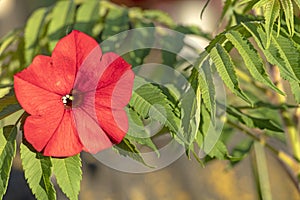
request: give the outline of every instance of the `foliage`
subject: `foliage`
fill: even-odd
[[[155,121],[163,128],[156,135],[169,135],[185,147],[188,157],[191,151],[195,158],[202,163],[215,159],[226,159],[236,164],[251,152],[254,145],[256,155],[260,189],[263,197],[269,197],[269,187],[261,182],[267,180],[264,152],[268,148],[285,166],[299,188],[300,181],[300,138],[297,125],[300,121],[299,107],[300,97],[300,20],[295,17],[300,7],[300,0],[225,0],[220,25],[227,28],[214,37],[195,26],[186,26],[177,24],[166,14],[160,11],[121,7],[106,1],[90,0],[77,3],[70,1],[58,1],[52,6],[39,9],[32,13],[24,27],[10,32],[0,40],[0,64],[1,68],[0,83],[0,90],[4,95],[0,100],[0,119],[2,120],[21,110],[13,91],[13,75],[28,66],[36,55],[41,54],[50,55],[57,41],[73,29],[82,31],[94,37],[99,43],[106,41],[107,47],[104,51],[119,50],[135,42],[136,48],[122,56],[136,69],[152,55],[159,56],[159,60],[184,76],[188,82],[183,95],[175,89],[176,79],[174,84],[159,84],[139,75],[135,79],[135,86],[131,100],[126,109],[129,120],[129,133],[122,142],[114,148],[122,155],[127,156],[148,166],[141,153],[140,147],[145,146],[156,152],[159,157],[159,149],[154,140],[156,136],[150,136],[144,126]],[[56,158],[44,157],[41,153],[37,152],[23,139],[21,146],[21,158],[26,180],[33,193],[37,199],[57,199],[51,179],[53,173],[59,186],[69,199],[78,199],[81,177],[81,161],[79,155],[67,158]],[[5,194],[13,158],[16,153],[16,145],[17,126],[21,123],[20,130],[27,114],[23,114],[15,124],[3,127],[0,132],[0,159],[1,173],[0,196]],[[184,39],[186,35],[193,35],[210,41],[205,50],[193,49],[196,54],[200,53],[195,63],[184,66],[187,62],[175,54],[189,46]],[[215,76],[219,76],[226,87],[227,100],[225,104],[218,96],[218,87]],[[110,40],[110,36],[135,28],[150,28],[155,29],[140,29],[132,35],[128,33],[119,35],[128,43]],[[230,148],[226,145],[232,135],[236,134],[245,132],[246,138]],[[211,127],[216,131],[220,123],[224,124],[222,136],[214,141],[209,138]],[[168,37],[160,27],[164,27],[182,33],[180,38]],[[158,34],[161,39],[160,44],[163,50],[157,51],[151,49]],[[204,148],[206,155],[203,159],[197,154],[197,148]],[[285,145],[292,151],[284,152],[275,144]],[[146,41],[147,46],[138,42]],[[213,148],[205,148],[209,143]],[[272,139],[272,145],[268,142]]]

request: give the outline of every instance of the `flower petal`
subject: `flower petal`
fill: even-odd
[[[58,127],[49,141],[44,150],[43,154],[46,156],[63,157],[72,156],[77,154],[81,152],[83,146],[82,145],[79,139],[74,120],[72,115],[72,111],[70,110],[65,110],[64,115]]]
[[[73,109],[73,112],[76,124],[76,128],[78,132],[78,134],[85,151],[95,154],[101,150],[111,147],[113,145],[110,140],[106,135],[105,133],[100,127],[96,118],[92,116],[83,109],[81,108],[77,108],[79,109]]]
[[[76,72],[85,60],[89,54],[93,51],[95,51],[99,54],[100,52],[99,59],[100,59],[102,55],[102,54],[101,50],[97,41],[88,35],[82,32],[75,30],[73,30],[70,34],[63,38],[59,40],[59,41],[53,51],[52,56],[53,60],[55,63],[64,67],[74,67],[76,68]],[[72,64],[72,66],[69,65]]]
[[[43,115],[47,114],[52,111],[59,112],[63,111],[64,109],[63,102],[62,104],[61,96],[50,92],[37,86],[32,83],[27,81],[25,76],[25,80],[23,80],[24,76],[24,74],[20,74],[15,75],[14,78],[14,87],[16,96],[20,104],[26,111],[27,112],[32,115]]]
[[[97,116],[100,126],[105,132],[112,142],[116,144],[120,143],[125,136],[128,130],[128,118],[126,112],[123,110],[113,110],[109,108],[99,107],[96,108],[97,112]]]
[[[127,105],[129,101],[132,94],[134,75],[133,71],[131,70],[131,66],[123,59],[117,55],[113,53],[108,53],[103,56],[103,62],[106,62],[108,66],[105,71],[101,77],[98,83],[97,90],[95,94],[96,101],[99,106],[108,107],[115,109],[121,109]]]
[[[62,109],[53,109],[48,111],[47,115],[43,116],[30,116],[26,118],[24,126],[24,136],[27,141],[38,151],[42,151],[48,142],[59,125],[63,116],[64,110]]]
[[[41,55],[37,55],[34,59],[31,65],[27,68],[15,75],[16,76],[34,85],[50,92],[59,94],[63,95],[70,91],[72,87],[73,81],[74,80],[76,71],[69,66],[65,69],[59,65],[53,63],[51,57]],[[69,74],[70,77],[65,77],[66,74]]]

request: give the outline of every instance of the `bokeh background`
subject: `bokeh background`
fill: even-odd
[[[130,174],[116,171],[107,167],[88,154],[82,153],[83,165],[83,179],[81,185],[81,190],[79,198],[83,200],[183,200],[233,200],[237,199],[248,200],[254,200],[259,198],[255,175],[252,162],[253,158],[251,154],[232,169],[227,161],[212,161],[204,168],[198,164],[195,160],[188,160],[185,155],[169,166],[161,170],[155,172],[144,174]],[[166,12],[179,23],[199,25],[205,31],[217,34],[221,29],[217,24],[222,8],[222,0],[212,0],[205,11],[202,19],[200,19],[200,14],[206,0],[113,0],[113,2],[129,6],[137,6],[146,9],[159,9]],[[55,0],[0,0],[0,37],[10,31],[11,29],[24,26],[27,19],[36,8],[53,4]],[[267,160],[273,200],[295,200],[300,199],[299,193],[281,164],[267,152]],[[34,198],[25,182],[19,155],[15,159],[7,193],[4,198],[7,200],[30,200]],[[59,191],[57,199],[61,200],[68,199]],[[207,41],[202,41],[203,46],[207,45]],[[244,137],[241,133],[237,137]]]

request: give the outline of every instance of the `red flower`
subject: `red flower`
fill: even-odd
[[[54,49],[51,57],[40,55],[36,56],[30,66],[14,76],[14,85],[16,96],[20,104],[30,115],[26,120],[24,126],[24,135],[26,139],[36,150],[41,152],[46,156],[62,157],[75,155],[84,150],[88,152],[95,153],[112,145],[121,141],[125,135],[128,129],[128,120],[124,108],[128,103],[130,99],[132,91],[134,75],[129,64],[124,61],[121,57],[113,53],[107,53],[103,55],[101,49],[96,41],[88,35],[78,31],[74,31],[60,40]]]

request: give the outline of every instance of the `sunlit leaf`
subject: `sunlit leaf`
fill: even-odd
[[[205,106],[211,115],[212,119],[213,122],[215,117],[216,111],[216,96],[215,85],[213,80],[212,73],[208,59],[206,59],[200,66],[199,81],[200,89],[202,98]]]
[[[78,30],[90,35],[93,35],[93,28],[95,24],[99,19],[99,0],[91,0],[84,2],[78,9],[78,10],[76,14],[76,24],[74,25],[74,29]]]
[[[264,118],[253,117],[242,112],[236,108],[232,107],[227,107],[226,112],[230,115],[236,118],[240,122],[246,125],[251,128],[255,128],[266,129],[273,131],[279,132],[283,132],[283,131],[280,125],[279,125],[274,121],[270,119]]]
[[[145,126],[142,121],[140,116],[138,116],[138,114],[131,109],[126,109],[128,117],[129,128],[127,133],[125,137],[126,138],[137,143],[148,147],[155,151],[158,156],[159,156],[159,152],[156,146],[153,142],[149,133],[145,130]]]
[[[290,80],[299,81],[298,77],[297,77],[288,61],[290,60],[295,64],[299,58],[297,57],[299,56],[292,55],[292,57],[287,56],[284,54],[290,54],[294,52],[291,48],[293,48],[293,44],[291,47],[288,41],[288,44],[284,44],[282,45],[286,48],[284,50],[282,49],[277,49],[279,45],[275,46],[276,45],[272,42],[271,42],[269,47],[267,50],[264,46],[264,41],[266,41],[266,34],[259,25],[250,23],[243,23],[242,25],[245,27],[248,32],[252,35],[256,42],[258,46],[263,52],[266,58],[270,63],[279,67],[281,76],[286,80]],[[296,66],[300,64],[296,63]],[[280,56],[277,55],[282,55]]]
[[[7,94],[3,97],[0,100],[0,120],[22,109],[22,108],[19,104],[15,96],[14,91],[15,90],[11,89],[8,94]]]
[[[198,131],[200,120],[200,113],[201,99],[199,77],[200,76],[197,69],[193,69],[192,73],[189,79],[190,86],[183,96],[180,102],[181,108],[181,124],[186,141],[188,146],[192,144],[196,138],[197,133]]]
[[[248,98],[242,91],[240,88],[237,76],[236,75],[234,68],[234,64],[230,56],[224,48],[220,44],[216,44],[216,47],[215,47],[211,50],[210,55],[219,73],[219,74],[228,88],[235,94],[243,99],[249,103],[251,103],[251,102]]]
[[[265,4],[264,7],[265,25],[266,32],[267,36],[267,40],[266,47],[268,48],[270,44],[271,40],[272,30],[273,32],[273,27],[275,22],[279,16],[280,10],[280,5],[279,0],[271,0]]]
[[[140,152],[137,148],[131,141],[126,138],[124,138],[119,144],[113,147],[119,154],[125,156],[125,157],[129,157],[145,165],[145,166],[152,167],[145,163],[145,162],[143,158],[140,153]]]
[[[12,165],[13,158],[15,157],[16,151],[16,143],[17,127],[15,126],[7,126],[1,129],[0,130],[0,198],[2,199],[4,194],[5,194],[8,184],[8,182]]]
[[[32,192],[35,196],[37,200],[55,200],[56,198],[56,193],[52,183],[51,183],[50,179],[52,171],[52,169],[51,171],[52,165],[50,157],[45,157],[38,153],[31,151],[26,145],[22,144],[21,143],[20,149],[22,164],[24,172],[25,177],[30,188]]]
[[[290,35],[293,36],[294,32],[294,11],[293,4],[292,0],[279,0],[282,8],[285,15],[285,21]]]
[[[25,43],[25,49],[24,53],[25,55],[26,65],[28,65],[32,60],[36,53],[36,49],[39,48],[39,42],[41,34],[46,25],[45,24],[45,19],[50,9],[46,8],[40,8],[33,13],[28,20],[25,27],[24,37]]]
[[[80,156],[79,154],[74,156],[65,158],[52,158],[53,170],[53,172],[56,178],[58,184],[62,190],[70,200],[77,200],[80,189],[80,183],[82,178],[81,161]]]
[[[162,92],[159,88],[149,83],[145,83],[145,84],[140,86],[133,91],[133,94],[129,104],[138,114],[144,118],[150,117],[155,120],[166,126],[174,133],[178,133],[178,126],[175,120],[175,116],[170,105],[171,103]],[[136,80],[138,79],[136,76]]]
[[[253,78],[262,83],[268,86],[278,93],[284,95],[284,93],[277,88],[270,79],[267,73],[264,68],[263,60],[260,57],[260,56],[250,42],[244,38],[243,38],[241,34],[235,31],[232,31],[228,33],[227,32],[226,36],[229,40],[235,47],[238,51],[242,57],[247,68],[253,77]]]
[[[51,14],[52,16],[51,21],[49,25],[48,32],[47,34],[49,38],[49,48],[51,52],[54,48],[58,40],[67,35],[72,29],[73,21],[74,23],[75,7],[76,7],[74,1],[69,1],[63,0],[57,2],[54,7]]]
[[[222,141],[218,140],[212,149],[208,154],[210,157],[214,158],[214,157],[218,159],[224,159],[228,158],[229,154],[228,153],[227,147],[226,146]]]

